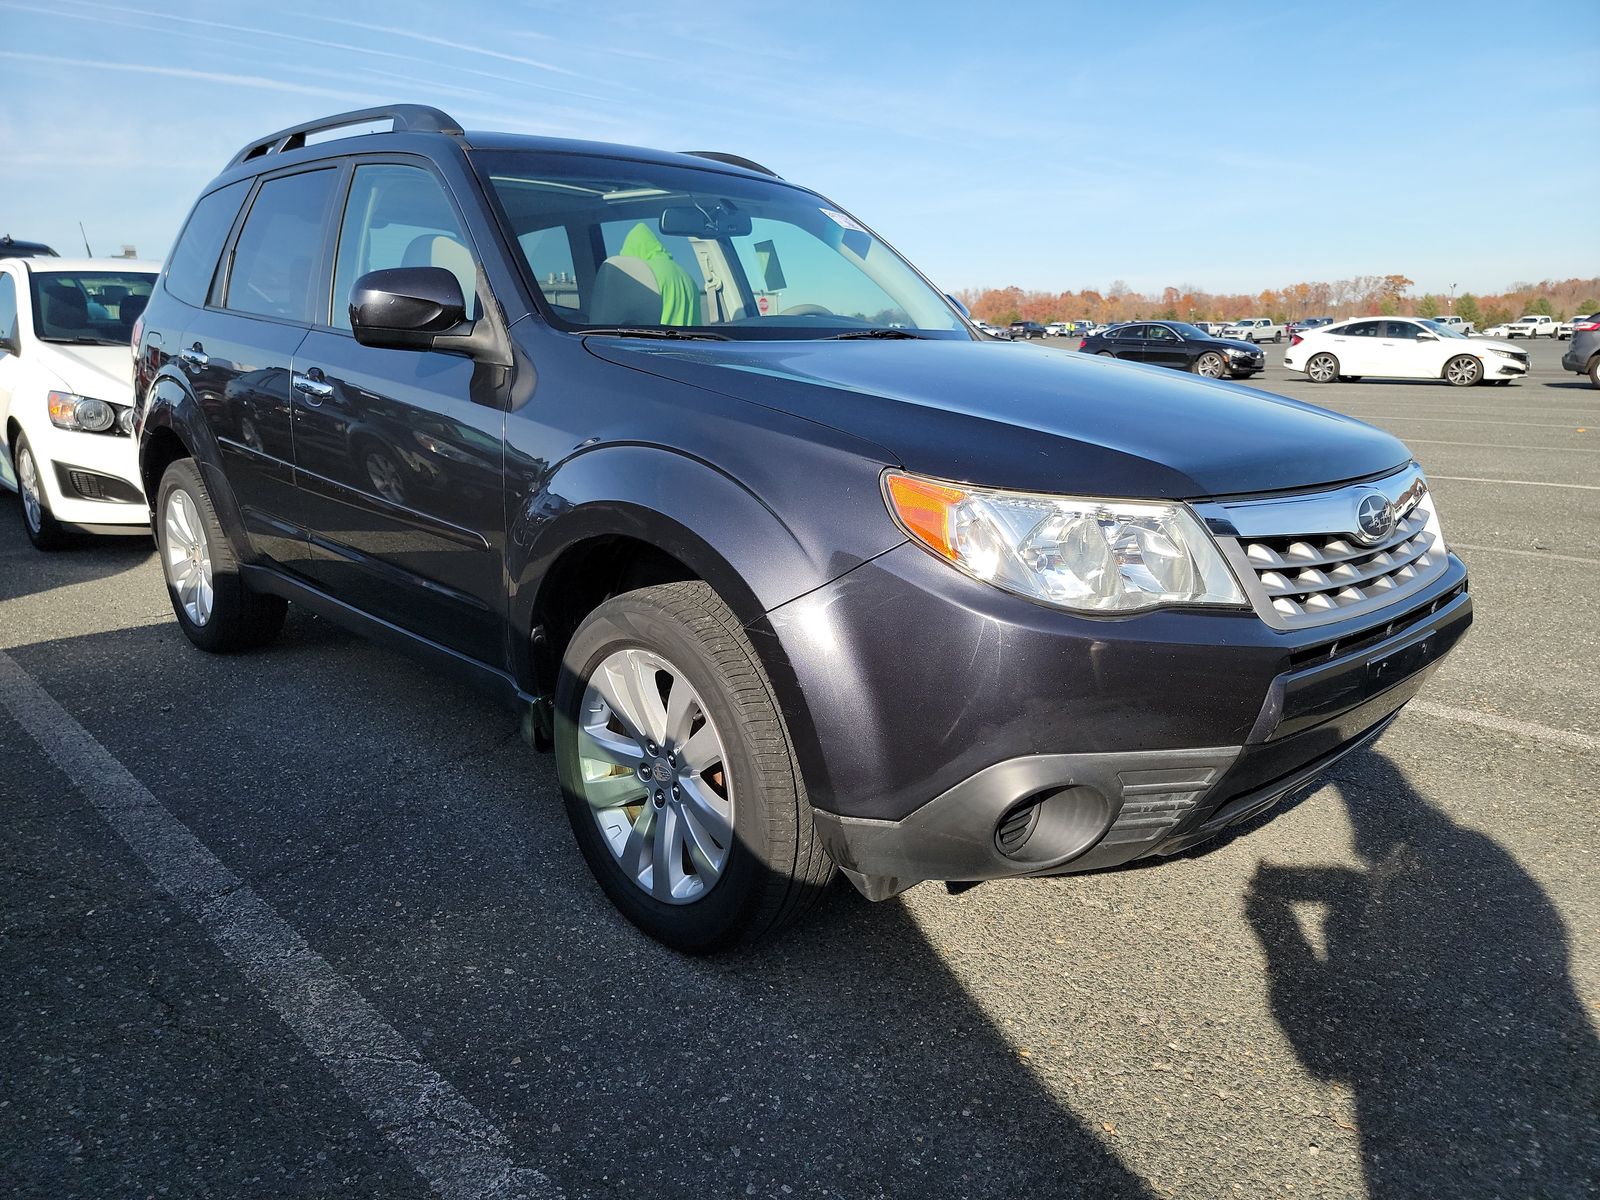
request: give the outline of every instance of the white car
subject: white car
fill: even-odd
[[[1246,341],[1252,343],[1271,341],[1276,343],[1283,341],[1283,328],[1268,318],[1246,318],[1230,323],[1221,335],[1224,339]]]
[[[1471,336],[1475,331],[1474,324],[1457,315],[1445,315],[1431,318],[1435,323],[1451,328],[1460,333]]]
[[[1554,336],[1559,340],[1569,340],[1573,335],[1575,323],[1584,318],[1578,315],[1570,319],[1557,322]]]
[[[1283,358],[1286,368],[1303,372],[1314,382],[1356,381],[1366,376],[1420,379],[1441,379],[1455,386],[1469,386],[1482,382],[1505,384],[1528,373],[1528,354],[1507,342],[1471,340],[1449,327],[1422,318],[1356,318],[1312,330],[1296,338]]]
[[[1052,322],[1046,325],[1046,336],[1059,337],[1065,337],[1068,333],[1068,329],[1065,322]]]
[[[23,524],[32,543],[43,551],[67,545],[74,533],[139,533],[149,530],[149,513],[139,479],[132,423],[132,329],[150,296],[160,265],[127,260],[39,258],[0,260],[0,428],[6,432],[0,447],[0,483],[21,493]]]
[[[1507,337],[1519,337],[1536,338],[1540,336],[1556,337],[1557,323],[1552,316],[1537,314],[1535,315],[1525,315],[1507,326]]]

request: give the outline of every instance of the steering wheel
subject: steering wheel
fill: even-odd
[[[833,311],[818,304],[806,303],[792,306],[783,310],[780,315],[787,316],[811,315],[824,316],[834,316]]]

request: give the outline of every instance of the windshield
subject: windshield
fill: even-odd
[[[1430,330],[1444,337],[1467,340],[1464,334],[1450,325],[1435,320],[1419,318],[1419,322]]]
[[[595,157],[517,152],[478,152],[472,158],[497,199],[550,317],[570,329],[649,329],[742,339],[827,337],[867,330],[891,330],[900,335],[970,339],[972,335],[950,304],[891,249],[848,215],[811,193],[777,181],[678,166]]]
[[[30,282],[36,335],[43,341],[128,346],[134,322],[147,305],[156,278],[154,274],[139,272],[50,272],[32,272]]]

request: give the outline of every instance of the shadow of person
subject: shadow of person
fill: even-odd
[[[1567,934],[1557,909],[1532,877],[1493,839],[1455,824],[1414,790],[1402,772],[1382,754],[1367,753],[1340,769],[1338,786],[1354,825],[1355,847],[1366,869],[1259,867],[1245,900],[1247,917],[1266,954],[1270,1006],[1301,1061],[1317,1078],[1342,1083],[1353,1093],[1366,1181],[1371,1197],[1591,1195],[1600,1165],[1600,1047],[1569,977]],[[1301,919],[1320,907],[1325,954],[1319,954]]]

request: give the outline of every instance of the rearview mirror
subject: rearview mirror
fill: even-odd
[[[350,294],[349,309],[352,331],[359,344],[382,348],[433,349],[436,336],[455,329],[466,321],[465,301],[459,281],[453,273],[439,266],[393,268],[370,272],[357,279]]]
[[[747,236],[752,232],[751,217],[720,203],[712,206],[709,212],[695,205],[669,206],[663,209],[659,223],[660,232],[664,235],[712,239]]]

